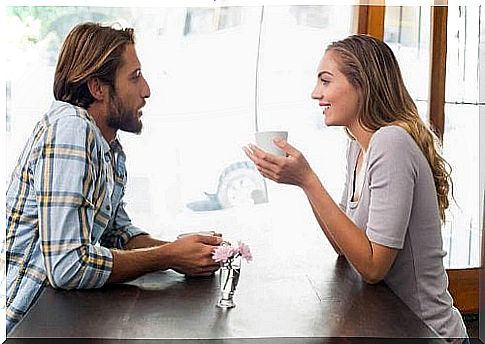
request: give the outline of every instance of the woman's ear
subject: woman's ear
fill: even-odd
[[[107,95],[107,86],[98,79],[100,78],[95,77],[91,78],[87,81],[87,85],[90,92],[93,97],[98,101],[103,101]]]

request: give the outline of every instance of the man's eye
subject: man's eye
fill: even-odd
[[[133,78],[136,79],[142,76],[141,70],[138,70],[134,73]]]

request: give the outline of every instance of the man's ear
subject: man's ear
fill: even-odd
[[[109,88],[96,77],[93,78],[91,78],[87,81],[87,85],[90,92],[93,97],[98,101],[103,101],[108,95],[107,93]]]

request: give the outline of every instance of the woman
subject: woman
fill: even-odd
[[[351,139],[347,152],[347,177],[340,208],[332,199],[302,154],[284,140],[275,140],[275,144],[287,153],[286,158],[268,154],[253,145],[243,148],[262,175],[279,183],[292,184],[301,187],[307,196],[322,230],[338,254],[344,255],[367,283],[377,283],[383,280],[419,317],[442,337],[461,342],[467,335],[463,321],[447,290],[448,280],[443,264],[443,256],[440,220],[444,221],[451,181],[446,162],[437,151],[438,141],[419,116],[415,105],[404,85],[398,64],[390,48],[380,40],[365,35],[355,35],[329,45],[318,67],[316,85],[311,98],[318,100],[328,126],[344,126]]]

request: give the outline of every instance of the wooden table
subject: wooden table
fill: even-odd
[[[235,296],[236,308],[223,310],[215,306],[219,296],[218,275],[207,278],[188,278],[172,271],[149,274],[129,283],[111,286],[96,290],[63,291],[46,288],[38,301],[10,335],[8,343],[23,342],[20,338],[49,337],[48,343],[54,343],[53,338],[98,338],[125,339],[129,338],[182,339],[224,339],[224,343],[246,342],[245,338],[264,338],[250,341],[280,343],[363,342],[362,337],[372,337],[366,341],[373,344],[377,338],[401,338],[436,337],[435,333],[430,329],[384,284],[367,285],[343,257],[338,258],[321,233],[314,228],[314,223],[302,224],[297,235],[292,231],[282,231],[281,226],[292,226],[298,223],[279,223],[269,216],[260,228],[248,226],[250,242],[255,261],[243,265]]]

